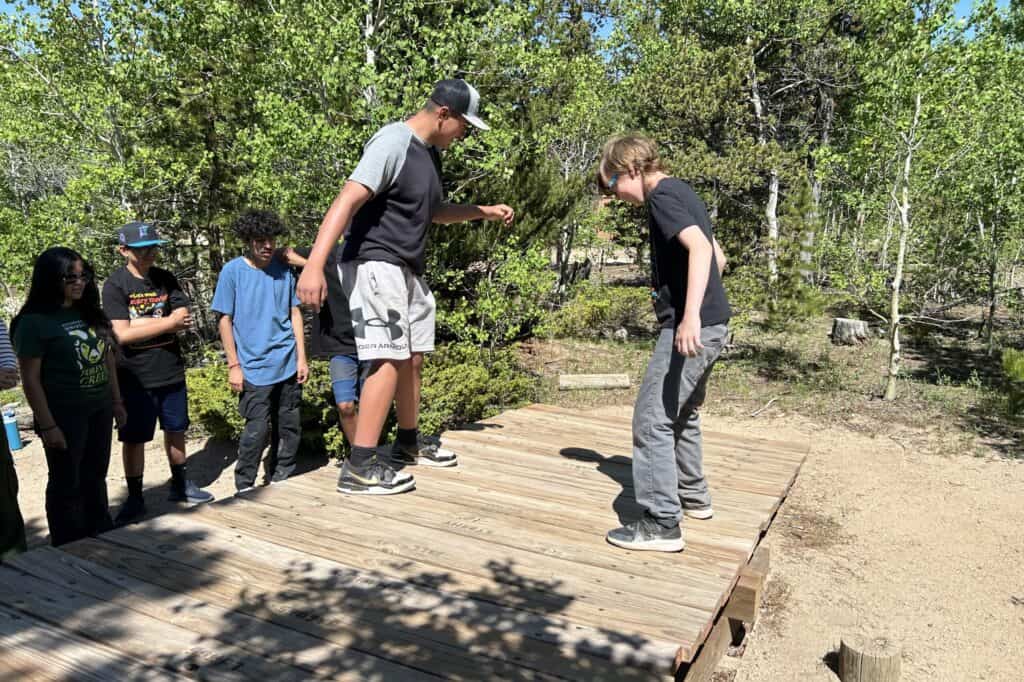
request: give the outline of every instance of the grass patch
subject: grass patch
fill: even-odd
[[[988,358],[979,342],[955,331],[948,336],[908,334],[897,401],[882,401],[889,347],[885,338],[874,338],[859,346],[833,346],[828,336],[832,318],[821,316],[792,331],[772,331],[752,321],[734,325],[732,342],[716,366],[710,382],[705,410],[713,414],[746,418],[772,401],[763,416],[781,417],[794,414],[879,437],[890,438],[906,449],[940,453],[990,454],[993,449],[1003,456],[1024,457],[1018,445],[1024,436],[1024,422],[1010,415],[999,369],[999,357]],[[594,339],[535,339],[520,350],[520,361],[541,377],[540,399],[573,409],[632,404],[654,345],[654,335],[647,339],[624,342]],[[578,373],[627,373],[632,381],[631,389],[563,391],[557,389],[558,375]]]

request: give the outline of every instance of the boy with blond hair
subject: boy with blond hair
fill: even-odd
[[[703,470],[699,408],[704,399],[708,377],[725,344],[731,312],[721,278],[726,260],[714,237],[705,204],[688,184],[664,172],[655,142],[645,137],[629,135],[610,139],[604,146],[598,174],[599,187],[616,198],[648,209],[651,253],[652,294],[660,332],[636,400],[633,419],[633,475],[636,500],[644,510],[643,517],[607,533],[609,543],[626,549],[680,552],[685,546],[680,526],[683,514],[698,519],[712,518],[711,500]]]

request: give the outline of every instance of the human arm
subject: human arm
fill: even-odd
[[[23,391],[32,410],[37,428],[44,443],[48,448],[62,450],[67,448],[65,438],[60,428],[56,424],[48,404],[41,380],[42,357],[18,356],[23,383]]]
[[[304,268],[307,262],[307,257],[304,257],[299,251],[292,247],[287,246],[278,250],[277,257],[283,262],[290,267]]]
[[[119,428],[123,427],[127,420],[127,414],[120,389],[116,361],[116,356],[112,347],[107,349],[105,360],[111,392],[114,419],[116,424]]]
[[[490,205],[456,204],[445,203],[441,206],[432,218],[433,223],[447,224],[479,220],[502,220],[506,226],[511,224],[514,219],[514,209],[504,204]]]
[[[229,371],[228,375],[230,388],[235,392],[242,392],[244,377],[238,357],[233,332],[231,315],[223,314],[218,321],[218,329]]]
[[[113,330],[118,342],[123,345],[128,345],[144,341],[167,334],[172,334],[189,329],[192,325],[193,319],[187,307],[175,308],[168,317],[157,318],[111,319]]]
[[[304,321],[300,307],[296,305],[291,308],[291,322],[296,343],[297,357],[297,382],[302,385],[307,381],[309,373],[304,340]]]
[[[318,312],[327,295],[327,287],[324,271],[324,267],[331,250],[342,237],[356,212],[373,196],[371,190],[361,183],[350,180],[346,182],[341,191],[335,199],[322,222],[312,249],[302,273],[299,278],[296,293],[301,302],[311,306]]]
[[[712,238],[712,242],[716,263],[720,277],[723,276],[726,265],[726,257],[721,247],[716,238]]]
[[[703,348],[700,339],[701,324],[700,311],[710,274],[712,255],[715,249],[702,230],[696,225],[690,225],[679,232],[677,238],[688,254],[688,270],[686,296],[682,321],[678,325],[675,336],[675,348],[677,352],[694,358]]]

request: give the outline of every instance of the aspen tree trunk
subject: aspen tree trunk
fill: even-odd
[[[365,52],[365,62],[371,71],[375,71],[376,61],[376,51],[372,42],[377,26],[377,20],[375,8],[375,0],[366,0],[366,10],[364,30]],[[364,97],[368,111],[373,109],[377,101],[377,97],[375,85],[370,83],[364,91]]]
[[[998,304],[998,295],[997,288],[998,278],[999,244],[997,230],[999,217],[998,212],[991,225],[991,245],[988,266],[988,309],[986,333],[986,353],[990,358],[994,352],[994,320]],[[979,226],[982,220],[979,216]]]
[[[918,144],[916,137],[921,108],[921,94],[915,96],[915,110],[909,133],[904,138],[906,149],[900,182],[901,194],[898,200],[899,222],[899,245],[895,273],[892,284],[890,307],[890,346],[887,381],[884,396],[884,400],[894,400],[896,396],[898,375],[900,370],[901,356],[900,328],[901,324],[900,301],[908,239],[911,227],[910,216],[910,178],[913,154]]]
[[[779,194],[779,176],[778,169],[773,167],[769,172],[768,196],[764,212],[768,230],[767,263],[771,300],[774,301],[776,285],[778,278],[778,252],[779,224],[777,211]],[[752,56],[750,73],[751,87],[751,99],[758,131],[758,144],[766,152],[768,143],[767,125],[765,118],[764,106],[760,94],[756,68]],[[748,45],[753,42],[748,38]]]

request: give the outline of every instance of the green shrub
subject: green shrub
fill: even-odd
[[[1008,381],[1009,412],[1013,415],[1019,415],[1024,409],[1024,351],[1007,348],[1002,352],[1002,365]]]
[[[656,327],[649,288],[630,286],[606,286],[588,280],[577,287],[573,297],[560,309],[552,313],[544,327],[545,332],[555,337],[562,338],[568,337],[587,338],[611,334],[619,328],[624,328],[631,333],[646,334]]]
[[[228,384],[228,371],[225,365],[215,361],[203,367],[188,369],[187,374],[189,412],[192,423],[214,439],[231,441],[238,440],[245,422],[238,412],[238,395],[232,392]]]
[[[537,399],[538,380],[519,366],[513,349],[502,349],[492,352],[469,343],[444,346],[427,358],[424,368],[421,402],[420,429],[424,434],[435,434],[459,424],[475,421]],[[230,390],[227,379],[227,368],[219,361],[203,367],[188,370],[189,408],[195,426],[216,440],[237,441],[245,422],[238,412],[238,396]],[[335,454],[343,452],[346,446],[335,408],[327,361],[312,361],[310,365],[310,378],[304,387],[301,405],[303,449],[309,452]],[[389,438],[394,427],[393,415],[383,429],[382,440]]]
[[[491,416],[505,409],[519,406],[537,399],[539,382],[519,365],[512,349],[503,349],[492,353],[468,343],[448,345],[429,357],[424,366],[420,421],[420,429],[423,433],[435,434],[458,425],[475,421]]]
[[[16,387],[11,389],[0,391],[0,405],[4,405],[12,403],[19,403],[23,406],[27,406],[27,402],[20,387]]]
[[[471,272],[455,270],[442,273],[437,282],[442,288],[456,293],[448,300],[440,299],[436,315],[439,334],[460,344],[469,343],[492,350],[507,346],[528,336],[536,324],[544,319],[547,304],[553,293],[556,275],[550,268],[544,251],[538,244],[524,249],[514,239],[494,250],[493,259]]]

